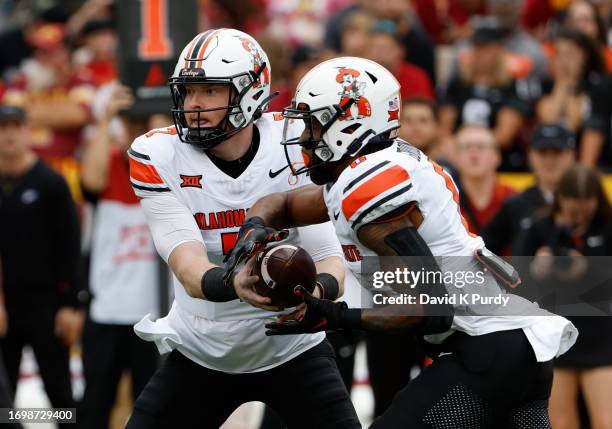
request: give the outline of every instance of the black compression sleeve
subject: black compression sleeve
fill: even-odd
[[[233,286],[233,280],[229,285],[225,285],[223,279],[225,271],[222,267],[214,267],[203,274],[201,281],[201,289],[206,299],[213,302],[225,302],[238,299],[238,297]]]
[[[426,271],[430,272],[441,271],[438,264],[426,243],[417,231],[415,227],[407,227],[396,231],[388,235],[384,239],[385,243],[395,251],[400,256],[410,257],[410,265],[412,270],[418,270],[422,268]],[[418,328],[421,333],[426,334],[440,333],[449,330],[452,323],[454,312],[453,306],[449,304],[428,304],[423,306],[424,310],[424,319],[422,324]],[[427,290],[423,291],[430,296],[443,297],[446,293],[446,288],[443,282],[427,285]],[[414,267],[415,263],[419,265]]]

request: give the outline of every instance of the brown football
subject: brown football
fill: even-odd
[[[284,307],[294,307],[302,301],[294,295],[294,288],[299,285],[304,286],[311,294],[314,289],[316,281],[316,268],[311,256],[303,248],[287,244],[281,244],[266,249],[257,256],[253,268],[253,274],[259,276],[259,280],[254,286],[257,293],[272,299],[272,304]]]

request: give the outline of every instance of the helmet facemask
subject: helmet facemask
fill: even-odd
[[[313,176],[319,176],[323,166],[327,165],[331,162],[337,161],[340,159],[334,159],[334,154],[329,147],[330,142],[325,141],[326,134],[329,129],[340,117],[347,106],[334,105],[330,107],[324,107],[312,110],[302,103],[295,108],[295,102],[292,107],[283,109],[284,124],[283,137],[281,144],[284,146],[285,156],[294,176],[307,173]],[[288,138],[289,124],[296,120],[302,120],[305,125],[305,132],[300,136],[292,138]],[[299,145],[311,154],[311,159],[291,159],[291,154],[287,146]]]
[[[209,150],[231,137],[247,126],[251,122],[259,118],[262,110],[269,100],[262,100],[261,104],[251,116],[251,120],[247,122],[241,106],[241,100],[258,79],[263,67],[257,72],[251,71],[234,76],[224,77],[205,77],[203,69],[182,69],[180,77],[171,78],[169,82],[173,103],[172,115],[180,139],[185,143],[192,144],[204,150]],[[229,93],[227,102],[225,106],[206,109],[185,109],[185,98],[187,94],[187,85],[203,85],[205,84],[221,84],[229,86]],[[200,114],[224,109],[226,113],[219,123],[212,127],[200,127]],[[197,113],[196,127],[190,127],[185,114]]]

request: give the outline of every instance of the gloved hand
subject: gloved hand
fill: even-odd
[[[288,236],[289,231],[285,229],[278,231],[273,228],[266,227],[262,219],[258,217],[254,217],[246,220],[239,231],[235,246],[229,254],[224,259],[225,265],[224,282],[228,284],[237,265],[241,262],[250,258],[256,253],[264,248],[267,243],[282,240]]]
[[[344,302],[337,303],[326,299],[319,299],[313,296],[303,286],[297,286],[295,290],[296,295],[302,297],[306,306],[306,312],[301,320],[292,320],[269,323],[265,325],[266,329],[266,335],[291,335],[309,333],[346,328],[357,327],[351,326],[346,316],[349,310],[347,304]]]

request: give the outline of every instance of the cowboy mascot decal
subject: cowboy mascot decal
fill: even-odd
[[[360,72],[356,70],[348,68],[340,68],[336,77],[336,81],[342,86],[342,91],[338,93],[341,98],[339,103],[340,107],[344,107],[350,100],[354,100],[357,107],[358,113],[357,119],[360,119],[371,116],[371,107],[369,102],[363,95],[365,89],[366,83],[358,81],[357,78],[360,74]],[[351,105],[347,105],[343,113],[339,118],[339,120],[351,120],[355,119],[351,111]]]
[[[242,37],[240,39],[243,47],[246,51],[250,52],[253,58],[253,72],[259,72],[261,67],[264,67],[262,74],[258,82],[253,83],[254,88],[261,86],[259,85],[265,86],[270,83],[269,68],[268,64],[264,64],[264,61],[259,50],[250,38]]]

